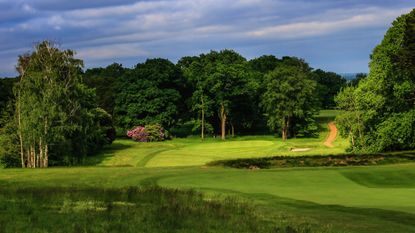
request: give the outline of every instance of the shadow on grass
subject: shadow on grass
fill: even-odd
[[[415,232],[415,214],[402,211],[392,210],[377,208],[351,207],[341,205],[329,204],[321,204],[313,202],[283,197],[265,193],[245,193],[227,189],[205,188],[200,188],[199,191],[210,191],[217,192],[228,195],[235,195],[253,201],[256,205],[257,209],[263,213],[268,213],[268,218],[273,219],[280,218],[284,218],[287,224],[292,225],[301,225],[308,224],[310,229],[314,229],[318,232],[363,232],[367,233],[372,232]]]
[[[294,226],[276,225],[275,222],[265,220],[253,207],[234,198],[228,198],[221,200],[208,200],[200,193],[190,190],[182,190],[153,187],[142,188],[138,187],[112,188],[76,188],[51,187],[27,188],[22,187],[9,189],[0,188],[0,232],[61,232],[62,228],[66,232],[145,232],[154,233],[187,232],[191,233],[202,232],[214,232],[218,233],[237,232],[245,233],[256,232],[283,232],[298,233],[311,231],[303,231],[301,227]]]
[[[105,160],[114,156],[115,156],[115,152],[119,152],[120,150],[124,150],[132,147],[132,145],[128,145],[120,142],[115,141],[110,145],[105,146],[103,149],[96,154],[92,156],[87,157],[84,163],[82,164],[85,166],[95,166],[100,164]]]

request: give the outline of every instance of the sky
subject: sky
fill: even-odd
[[[222,0],[162,0],[144,1],[122,0],[72,0],[68,1],[52,0],[0,0],[0,76],[16,76],[15,67],[18,55],[31,51],[36,43],[46,39],[58,43],[63,50],[69,48],[77,52],[77,57],[83,59],[86,68],[106,66],[114,62],[121,63],[125,67],[131,67],[150,58],[160,57],[169,59],[174,62],[184,56],[194,56],[214,50],[233,49],[248,59],[271,54],[278,57],[287,56],[295,56],[305,59],[312,67],[340,73],[367,72],[371,51],[381,40],[394,19],[415,7],[415,2],[411,0]]]

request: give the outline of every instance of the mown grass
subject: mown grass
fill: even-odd
[[[321,131],[318,137],[312,138],[294,138],[284,142],[281,139],[271,135],[261,136],[255,136],[229,137],[225,142],[218,138],[207,138],[202,141],[199,137],[179,138],[162,142],[146,143],[135,142],[128,139],[118,139],[100,153],[87,159],[85,164],[92,166],[121,166],[144,167],[163,167],[186,166],[200,166],[215,160],[219,160],[243,158],[255,158],[267,156],[275,156],[279,155],[290,156],[317,155],[326,155],[343,153],[348,145],[348,140],[338,137],[334,143],[334,148],[329,148],[323,145],[323,143],[328,133],[327,123],[333,121],[338,111],[336,110],[322,110],[317,119]],[[309,151],[298,152],[292,151],[291,148],[309,148]]]
[[[151,143],[143,143],[135,142],[125,139],[120,139],[115,141],[96,156],[87,159],[85,164],[91,166],[121,166],[144,167],[163,167],[186,166],[200,166],[212,161],[218,160],[282,155],[289,156],[316,155],[325,155],[343,153],[348,143],[343,139],[336,140],[337,147],[331,148],[327,148],[323,144],[324,137],[307,139],[299,138],[283,142],[279,139],[271,136],[257,136],[255,137],[243,137],[230,139],[226,141],[222,141],[218,139],[208,139],[202,142],[197,138],[175,139],[170,141]],[[310,148],[310,151],[300,152],[290,151],[291,148]]]

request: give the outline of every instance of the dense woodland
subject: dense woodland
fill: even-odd
[[[318,130],[314,117],[318,110],[324,108],[334,108],[334,96],[346,84],[346,80],[334,73],[312,69],[304,60],[293,57],[278,58],[270,55],[248,60],[233,50],[213,51],[193,57],[184,57],[175,64],[168,60],[160,58],[150,59],[131,68],[125,68],[116,63],[103,68],[94,68],[83,71],[83,61],[74,57],[74,52],[70,50],[60,50],[53,43],[46,41],[37,45],[33,53],[20,56],[16,67],[20,75],[16,78],[1,79],[2,91],[1,105],[2,111],[1,126],[2,160],[8,166],[37,167],[46,167],[50,165],[66,165],[82,163],[83,159],[114,139],[116,129],[118,136],[125,136],[126,132],[136,126],[159,125],[163,127],[170,138],[197,135],[201,137],[220,137],[224,140],[228,137],[244,134],[262,134],[277,133],[285,140],[290,137],[315,136]]]
[[[415,148],[415,11],[396,19],[380,45],[375,48],[371,57],[370,72],[367,77],[360,75],[358,79],[349,83],[342,77],[334,73],[312,68],[304,60],[294,57],[277,58],[271,54],[248,60],[233,50],[212,51],[198,56],[185,56],[175,64],[168,60],[160,58],[150,59],[131,68],[115,63],[103,68],[94,68],[83,70],[83,61],[75,57],[75,51],[61,50],[52,43],[47,41],[38,44],[32,53],[19,56],[17,66],[18,78],[0,79],[1,134],[0,138],[2,163],[7,166],[44,167],[51,165],[69,165],[82,163],[83,159],[115,139],[115,135],[125,136],[126,132],[136,126],[161,125],[171,137],[183,137],[199,134],[201,138],[217,136],[224,140],[228,137],[245,134],[276,134],[284,140],[293,137],[316,136],[319,128],[314,119],[320,109],[338,108],[345,111],[337,119],[342,135],[350,138],[352,152],[368,152],[411,149]]]
[[[336,98],[337,106],[344,111],[336,120],[343,135],[349,137],[351,142],[351,152],[372,152],[415,149],[415,9],[408,14],[403,15],[395,20],[379,45],[375,47],[371,56],[370,69],[369,75],[356,85],[344,88]]]

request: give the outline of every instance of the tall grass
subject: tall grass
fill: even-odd
[[[136,187],[122,188],[67,188],[57,187],[53,188],[14,188],[0,189],[0,232],[159,232],[278,232],[299,232],[293,227],[276,227],[274,222],[262,220],[254,209],[248,205],[231,198],[214,200],[206,200],[202,194],[192,191],[183,191],[156,187],[140,188]]]

